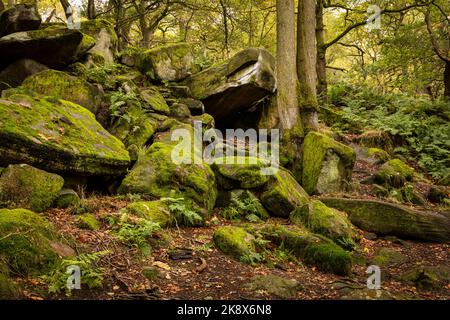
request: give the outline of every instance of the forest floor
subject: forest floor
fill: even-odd
[[[255,290],[250,285],[255,275],[275,275],[288,279],[294,279],[299,283],[295,294],[288,298],[293,299],[331,299],[360,298],[378,293],[366,290],[367,273],[365,263],[354,265],[350,276],[343,277],[321,272],[312,267],[305,266],[294,258],[290,259],[270,258],[271,263],[250,266],[237,261],[225,255],[214,246],[212,241],[215,228],[231,223],[222,219],[215,225],[199,228],[168,229],[159,234],[159,239],[154,240],[152,252],[147,258],[136,248],[130,248],[122,244],[111,233],[111,229],[105,222],[99,231],[90,231],[79,229],[75,223],[75,216],[64,210],[55,209],[47,212],[46,217],[64,234],[75,239],[77,243],[77,252],[106,251],[110,252],[101,259],[98,266],[104,269],[103,289],[85,290],[73,290],[71,297],[61,294],[48,294],[46,284],[40,279],[17,279],[24,289],[24,297],[31,299],[205,299],[279,299],[280,296],[263,289]],[[369,262],[380,248],[389,248],[404,255],[406,260],[382,269],[382,290],[378,292],[383,298],[394,299],[450,299],[450,283],[442,283],[440,287],[429,290],[420,290],[399,280],[397,276],[417,265],[448,265],[450,260],[450,244],[440,244],[422,243],[391,238],[379,238],[375,240],[369,240],[362,237],[360,255]],[[110,215],[126,206],[127,201],[111,197],[100,197],[96,200],[98,205],[96,216]],[[149,279],[143,275],[143,270],[150,267],[157,272]],[[287,224],[287,220],[279,219],[271,222]],[[184,259],[176,259],[176,252],[184,254]]]

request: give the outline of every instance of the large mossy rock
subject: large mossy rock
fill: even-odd
[[[10,88],[14,88],[20,86],[24,80],[28,77],[32,75],[40,72],[49,68],[33,60],[29,59],[19,59],[11,64],[0,72],[0,91],[6,89]]]
[[[298,183],[289,171],[281,168],[274,176],[271,183],[267,186],[267,190],[261,194],[261,199],[262,203],[272,216],[289,218],[290,213],[299,206],[307,205],[309,201],[309,196]]]
[[[224,253],[236,259],[247,263],[251,262],[251,257],[256,255],[256,251],[254,241],[255,240],[254,236],[247,232],[243,228],[232,226],[224,226],[226,227],[221,227],[216,230],[213,237],[215,245]]]
[[[38,29],[41,23],[41,18],[35,6],[30,4],[19,4],[3,11],[0,10],[0,38],[9,34],[17,32],[33,30]]]
[[[204,103],[206,112],[212,115],[217,121],[237,112],[249,109],[256,102],[276,91],[276,80],[274,71],[275,65],[275,61],[272,55],[264,49],[250,48],[240,52],[226,62],[218,66],[214,66],[190,77],[184,81],[184,84],[189,87],[193,98],[200,100]]]
[[[95,41],[95,45],[89,52],[101,55],[104,59],[105,63],[109,64],[114,63],[114,59],[117,53],[118,38],[116,33],[112,24],[106,20],[102,19],[93,19],[91,20],[85,20],[81,21],[80,26],[80,31],[92,37]]]
[[[49,28],[30,31],[17,32],[0,38],[0,69],[5,67],[15,61],[22,58],[26,58],[34,60],[51,68],[57,69],[65,67],[74,62],[90,50],[95,44],[95,39],[76,30],[70,30],[66,28],[55,28],[49,27]]]
[[[415,175],[414,169],[398,159],[393,159],[383,164],[375,175],[375,181],[380,184],[388,186],[400,188],[404,186],[407,181],[412,181]]]
[[[83,175],[121,175],[126,171],[130,161],[129,156],[122,143],[110,134],[95,120],[95,116],[85,108],[64,100],[19,94],[12,94],[6,99],[0,99],[0,155],[0,167],[15,163],[26,163],[50,172],[65,173]]]
[[[304,261],[308,265],[315,266],[320,270],[327,272],[331,272],[340,275],[346,275],[350,273],[352,265],[351,254],[327,238],[309,232],[301,228],[291,226],[287,227],[276,225],[267,225],[262,231],[264,238],[273,242],[278,245],[283,245],[284,248],[291,251],[295,255]]]
[[[50,269],[59,258],[58,254],[52,249],[53,243],[57,240],[52,227],[46,220],[35,213],[27,210],[21,209],[10,210],[4,209],[0,209],[0,257],[10,266],[11,271],[20,274],[41,274]]]
[[[310,194],[320,194],[338,192],[345,190],[351,179],[353,169],[356,159],[356,155],[353,149],[336,141],[329,137],[323,134],[315,132],[310,132],[306,137],[304,143],[302,161],[303,165],[302,172],[302,185],[306,192]]]
[[[357,233],[351,222],[350,222],[346,213],[328,207],[320,201],[316,200],[312,200],[310,203],[300,206],[291,213],[290,220],[296,224],[307,227],[308,229],[317,234],[320,234],[329,238],[345,248],[352,248],[354,244],[354,241],[358,239]]]
[[[391,235],[404,238],[440,242],[448,242],[450,239],[450,219],[443,215],[437,213],[416,211],[408,207],[376,200],[335,198],[320,198],[326,205],[347,213],[352,223],[361,229],[381,235]]]
[[[60,98],[81,105],[95,114],[97,113],[101,105],[102,99],[102,95],[99,89],[89,83],[83,79],[78,77],[72,76],[64,72],[53,70],[46,70],[28,77],[23,83],[22,86],[39,94],[46,96],[50,96]]]
[[[123,181],[118,191],[125,194],[130,193],[143,194],[159,198],[164,197],[179,198],[183,198],[187,201],[191,201],[210,212],[213,208],[218,194],[215,176],[209,165],[205,163],[195,164],[176,164],[172,157],[175,144],[164,139],[170,139],[170,131],[152,145],[145,153],[140,155],[135,165]]]
[[[194,57],[189,44],[185,43],[178,43],[176,44],[171,44],[143,51],[137,50],[134,54],[133,58],[135,66],[151,79],[157,82],[164,81],[179,81],[184,79],[197,71],[194,62]]]
[[[250,189],[262,187],[268,183],[270,176],[263,174],[262,168],[265,168],[266,164],[263,160],[257,158],[247,157],[224,157],[222,158],[216,158],[214,163],[211,166],[216,175],[219,186],[226,190],[237,189]]]
[[[282,277],[272,274],[267,275],[257,275],[251,278],[250,282],[248,285],[249,289],[255,291],[263,291],[276,296],[277,298],[287,299],[295,297],[296,293],[301,289],[301,285],[295,280]]]
[[[163,200],[158,200],[156,201],[143,201],[135,202],[130,204],[125,208],[125,212],[133,215],[137,217],[145,219],[158,224],[163,228],[171,226],[174,221],[174,217],[172,216],[167,202]]]
[[[17,208],[25,208],[37,212],[41,212],[47,210],[52,204],[64,184],[64,179],[56,174],[48,173],[42,170],[26,165],[11,165],[4,170],[0,176],[0,207]]]

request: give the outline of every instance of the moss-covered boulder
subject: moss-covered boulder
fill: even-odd
[[[79,228],[88,230],[93,231],[100,229],[100,224],[99,222],[93,214],[85,214],[78,216],[76,219],[76,224]]]
[[[383,164],[375,175],[375,180],[377,183],[399,188],[403,186],[407,181],[412,181],[415,175],[414,169],[409,166],[402,161],[398,159],[393,159]]]
[[[27,78],[22,85],[25,88],[45,96],[50,96],[63,99],[81,105],[95,114],[97,113],[101,105],[102,99],[102,95],[99,89],[90,84],[82,78],[72,76],[64,72],[55,70],[45,70]]]
[[[84,20],[80,22],[80,31],[92,37],[95,41],[95,46],[88,52],[100,55],[104,58],[104,62],[109,64],[114,63],[114,58],[117,53],[118,38],[115,32],[114,27],[109,21],[102,19],[93,19],[89,20]]]
[[[381,131],[374,130],[366,131],[357,138],[358,141],[362,146],[370,148],[376,148],[384,150],[388,152],[392,152],[394,145],[391,138],[388,133]]]
[[[36,212],[41,212],[46,210],[50,207],[62,188],[64,183],[64,179],[56,174],[52,174],[28,165],[11,165],[2,172],[0,179],[0,207],[17,208],[22,208],[29,209]]]
[[[35,61],[30,59],[19,59],[11,64],[6,68],[0,72],[0,91],[10,88],[14,88],[20,86],[24,80],[28,77],[32,75],[40,72],[44,70],[49,69],[46,66]]]
[[[34,60],[51,68],[57,69],[65,67],[76,61],[90,50],[95,44],[95,40],[91,37],[77,30],[68,29],[60,26],[30,31],[17,32],[0,38],[0,70],[18,59],[25,58]]]
[[[310,194],[320,194],[338,192],[346,190],[351,180],[352,173],[356,158],[356,154],[352,148],[340,143],[325,135],[317,132],[310,132],[304,140],[302,162],[303,166],[302,171],[302,185],[306,192]]]
[[[140,69],[142,73],[147,75],[151,80],[158,81],[179,81],[184,79],[197,71],[190,45],[186,43],[179,43],[175,44],[171,44],[147,50],[137,51],[134,54],[138,56],[134,58],[136,66]]]
[[[167,202],[163,200],[159,200],[157,201],[145,201],[135,202],[130,204],[126,207],[125,212],[144,219],[157,223],[163,228],[170,226],[174,221],[174,217],[172,216]]]
[[[54,202],[56,208],[64,209],[69,207],[78,205],[79,204],[81,200],[79,196],[74,190],[65,188],[58,192],[58,193]]]
[[[214,234],[214,242],[217,247],[224,253],[233,257],[234,258],[243,262],[247,262],[251,261],[251,257],[255,255],[256,251],[254,241],[254,236],[247,232],[243,228],[232,226],[225,226],[217,229]]]
[[[130,161],[128,153],[121,142],[110,134],[95,120],[95,116],[85,108],[70,102],[53,98],[46,98],[21,94],[13,94],[7,99],[0,99],[0,155],[0,166],[12,163],[27,163],[51,172],[85,175],[121,175],[126,171]]]
[[[330,207],[332,207],[347,213],[352,223],[363,230],[375,233],[379,235],[393,235],[401,238],[414,239],[438,242],[448,242],[450,239],[450,219],[443,215],[432,212],[423,212],[412,209],[408,207],[377,200],[336,198],[328,198],[322,197],[320,200]]]
[[[169,142],[162,142],[157,140],[146,152],[140,155],[135,165],[123,181],[118,192],[125,194],[129,193],[149,195],[158,198],[164,197],[179,198],[183,198],[187,201],[191,201],[208,211],[212,210],[216,201],[217,195],[217,188],[214,174],[210,167],[206,163],[194,164],[186,164],[182,163],[178,164],[173,160],[172,155],[174,148],[174,144]]]
[[[440,265],[430,266],[424,265],[426,266],[417,266],[403,273],[400,277],[401,280],[420,289],[425,290],[435,289],[440,287],[441,285],[443,286],[450,281],[450,267],[447,265]]]
[[[248,110],[256,102],[276,91],[275,64],[275,59],[268,51],[258,48],[248,48],[238,53],[227,61],[217,66],[213,66],[186,79],[184,83],[190,90],[192,97],[203,102],[207,113],[211,114],[217,120],[223,119],[240,111]]]
[[[157,89],[153,88],[147,88],[145,89],[140,91],[140,95],[145,104],[144,107],[145,109],[154,111],[154,112],[166,115],[169,115],[170,111],[170,109],[166,101],[159,91]]]
[[[32,30],[38,29],[41,23],[41,18],[35,6],[28,4],[18,4],[3,10],[3,6],[0,7],[0,37],[17,32]]]
[[[294,223],[306,227],[314,233],[326,236],[345,248],[353,248],[358,237],[355,228],[350,222],[346,213],[328,207],[320,201],[316,200],[312,200],[311,202],[298,207],[290,215],[290,220]]]
[[[266,292],[279,298],[286,299],[295,297],[296,293],[300,290],[301,287],[297,280],[285,278],[272,274],[267,275],[257,275],[251,278],[250,283],[246,286],[248,286],[250,290],[257,291],[261,291]]]
[[[257,222],[262,220],[266,220],[270,217],[269,214],[257,197],[249,190],[236,189],[229,192],[222,192],[220,195],[220,204],[222,207],[221,214],[224,218],[232,220],[237,219],[244,219],[253,222]]]
[[[272,181],[268,186],[266,191],[262,193],[261,200],[264,206],[272,216],[289,218],[290,213],[299,206],[306,205],[309,201],[309,196],[298,183],[294,178],[290,172],[284,169],[280,169],[274,176]]]
[[[407,257],[401,253],[395,250],[387,248],[381,248],[381,249],[377,251],[377,252],[371,261],[371,264],[376,265],[382,267],[390,267],[397,264],[405,262],[407,259]]]
[[[215,173],[217,178],[218,184],[220,187],[226,190],[237,189],[250,189],[262,187],[268,183],[270,176],[263,174],[263,168],[265,168],[265,164],[261,159],[249,157],[225,157],[223,158],[217,158],[211,166]]]
[[[57,253],[52,248],[52,242],[57,240],[51,225],[43,218],[37,214],[27,210],[21,209],[10,210],[6,209],[0,209],[0,257],[9,265],[12,272],[23,274],[42,274],[52,266],[59,258]]]
[[[372,158],[375,159],[375,164],[381,164],[386,162],[390,160],[391,157],[390,156],[387,152],[381,149],[377,148],[368,148],[367,151],[367,155]]]
[[[314,234],[302,228],[292,226],[288,227],[276,225],[267,225],[262,231],[264,238],[273,242],[278,245],[283,245],[284,248],[291,251],[295,255],[301,259],[307,264],[311,266],[315,266],[320,270],[341,275],[345,275],[350,273],[352,265],[352,259],[350,254],[342,248],[328,239],[322,236]]]

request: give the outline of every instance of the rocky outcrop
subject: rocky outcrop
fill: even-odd
[[[219,249],[226,254],[231,256],[236,259],[246,263],[253,263],[252,257],[256,256],[255,240],[254,236],[247,232],[243,228],[232,226],[224,226],[226,227],[221,227],[216,230],[213,237],[214,238],[214,242]]]
[[[2,12],[0,11],[0,38],[7,35],[17,32],[33,30],[38,29],[41,23],[41,18],[34,5],[26,4],[18,4]]]
[[[19,59],[11,64],[6,68],[0,72],[0,91],[5,89],[12,88],[16,87],[21,85],[24,80],[28,77],[32,75],[40,72],[49,68],[33,60],[27,59]]]
[[[352,173],[356,158],[356,154],[352,148],[338,142],[323,134],[315,132],[310,132],[306,137],[304,142],[302,160],[303,165],[302,170],[302,185],[306,192],[310,194],[320,194],[344,191],[351,180]]]
[[[276,80],[274,71],[275,63],[273,56],[268,52],[263,49],[250,48],[242,51],[226,62],[218,66],[207,69],[190,77],[184,81],[184,84],[189,87],[193,98],[200,100],[204,103],[206,112],[212,115],[216,120],[224,118],[239,111],[247,110],[260,100],[266,96],[272,94],[276,91]]]
[[[0,166],[5,166],[16,163],[26,163],[50,172],[65,173],[80,175],[111,175],[116,176],[125,173],[130,162],[129,156],[122,143],[111,135],[95,120],[95,116],[85,108],[70,102],[53,98],[46,98],[13,93],[7,98],[0,99],[0,155]]]
[[[375,200],[336,198],[320,198],[327,206],[332,207],[347,213],[352,223],[361,229],[381,235],[391,235],[403,238],[440,242],[446,242],[450,241],[450,219],[443,215],[437,213],[416,211],[405,206]]]
[[[25,88],[45,96],[50,96],[73,102],[84,107],[95,114],[98,112],[102,102],[102,94],[99,89],[81,78],[72,76],[62,71],[50,70],[45,70],[30,77],[25,80],[22,85]]]
[[[95,39],[76,30],[70,30],[66,28],[57,28],[49,27],[44,29],[29,31],[17,32],[0,38],[0,69],[4,68],[13,62],[18,59],[25,58],[34,60],[51,68],[62,68],[74,62],[90,50],[95,44]]]
[[[108,64],[114,63],[114,59],[117,54],[118,39],[112,24],[106,20],[102,19],[93,19],[91,20],[87,20],[81,21],[80,26],[80,31],[94,38],[95,42],[95,46],[89,50],[89,53],[98,54],[104,58],[104,62]]]
[[[128,65],[135,66],[144,74],[148,76],[152,80],[156,82],[171,81],[181,81],[197,71],[190,45],[186,43],[175,43],[147,50],[137,50],[129,52],[127,56],[129,61]]]
[[[58,175],[49,173],[32,167],[28,165],[11,165],[2,171],[0,178],[0,207],[17,208],[25,208],[37,212],[41,212],[48,209],[56,198],[64,183],[64,179]]]

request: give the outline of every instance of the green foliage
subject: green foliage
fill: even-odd
[[[100,258],[108,254],[108,251],[102,251],[98,252],[81,254],[76,258],[72,259],[63,259],[49,274],[42,277],[44,281],[48,284],[48,293],[61,293],[63,290],[67,296],[71,296],[72,290],[67,286],[68,278],[72,275],[67,272],[70,266],[79,266],[81,273],[81,284],[82,286],[86,285],[89,289],[97,288],[101,288],[103,284],[105,270],[97,265]]]
[[[186,203],[185,198],[165,198],[163,199],[169,203],[168,207],[171,213],[173,214],[178,225],[186,226],[191,227],[203,226],[204,222],[203,218],[195,211],[192,209],[190,204]]]
[[[125,216],[119,224],[119,228],[116,232],[117,237],[128,245],[133,246],[138,248],[146,255],[150,254],[151,248],[149,240],[155,233],[161,229],[160,224],[141,218],[136,219],[133,221],[125,215]]]
[[[129,124],[135,123],[137,119],[127,110],[132,106],[139,106],[140,102],[139,98],[137,94],[132,92],[128,93],[124,92],[120,90],[119,91],[115,91],[110,94],[110,104],[109,109],[110,115],[113,120],[118,118],[122,119]],[[132,128],[133,133],[139,129],[139,127]]]
[[[339,97],[334,97],[334,104],[342,106],[343,117],[341,122],[335,124],[335,129],[350,132],[355,132],[355,127],[359,132],[365,129],[372,129],[384,131],[390,134],[396,144],[395,152],[402,155],[408,159],[417,160],[420,167],[431,174],[436,179],[444,176],[450,169],[450,128],[448,124],[450,117],[450,103],[445,100],[430,101],[424,98],[415,98],[400,94],[391,94],[381,95],[367,88],[353,88],[352,90],[342,91]]]
[[[255,221],[260,221],[259,216],[258,218],[259,212],[259,208],[260,204],[257,198],[247,197],[244,198],[236,197],[231,199],[231,203],[225,208],[221,211],[221,215],[228,220],[234,220],[241,219],[245,216],[249,220],[253,219],[253,216],[259,219]],[[254,222],[253,220],[249,222]]]

